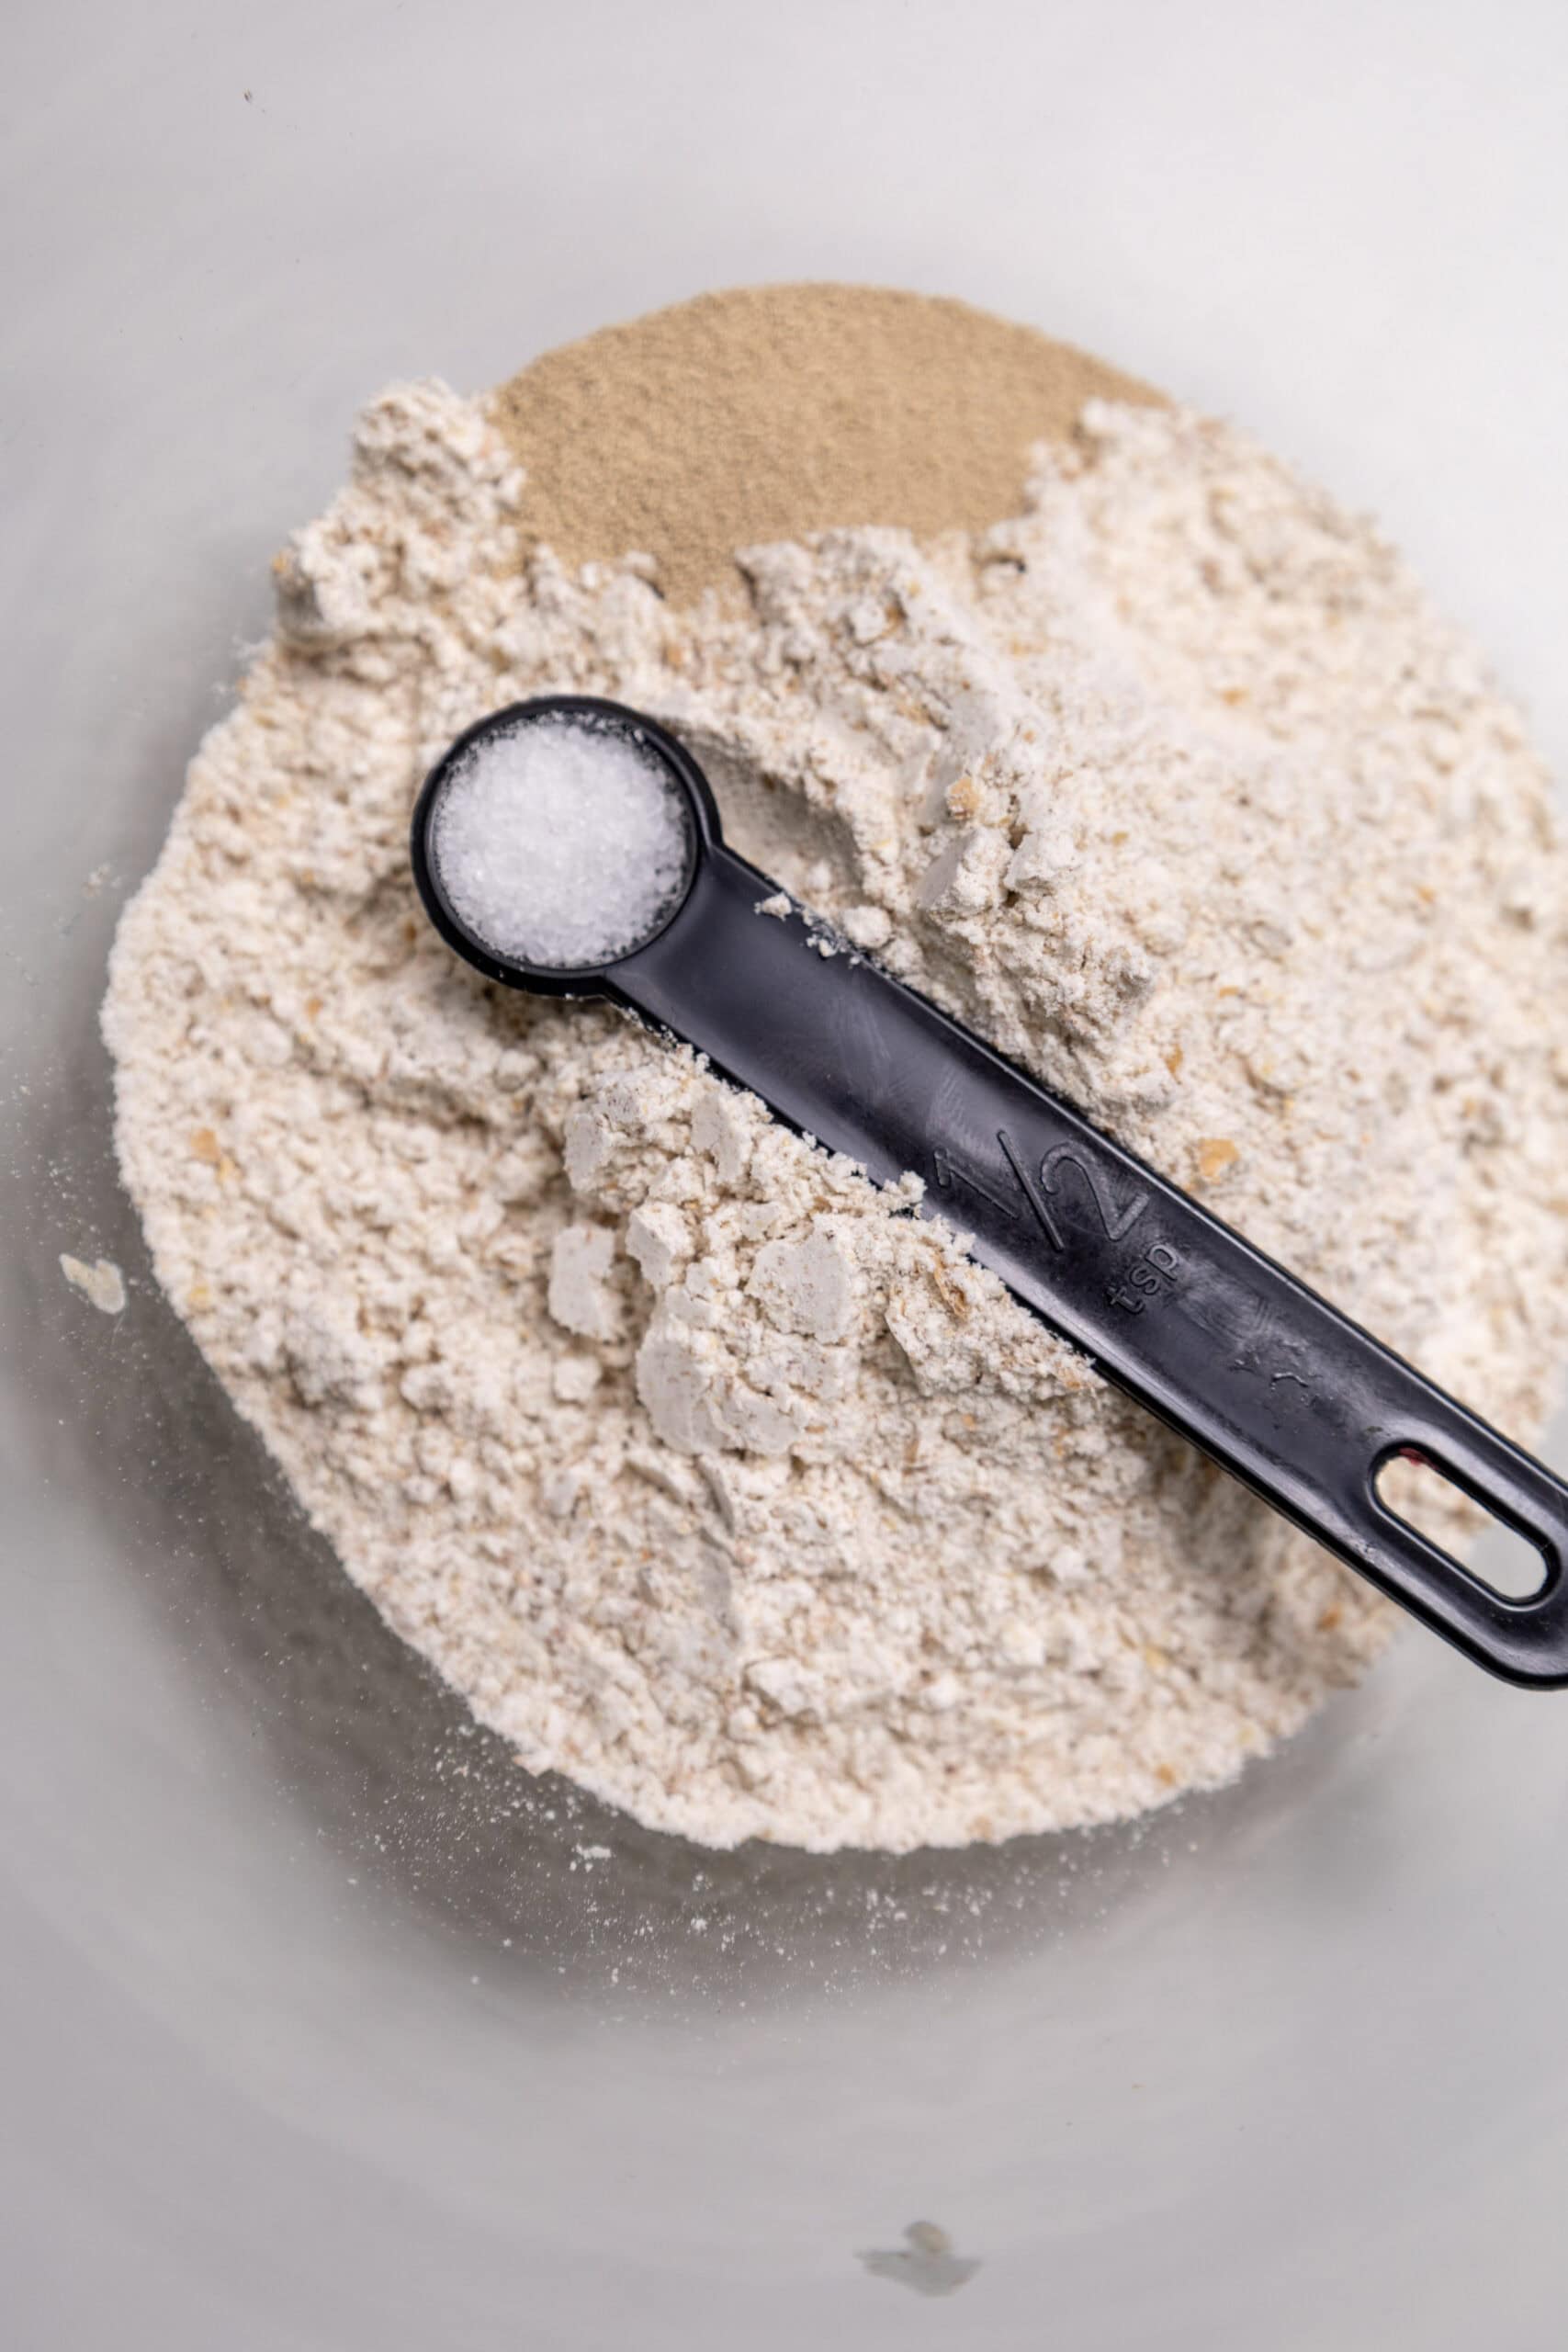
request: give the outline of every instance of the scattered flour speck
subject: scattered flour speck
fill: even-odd
[[[120,1269],[112,1261],[101,1258],[90,1263],[67,1253],[60,1253],[59,1264],[66,1281],[101,1312],[112,1316],[119,1316],[127,1305],[127,1295]]]

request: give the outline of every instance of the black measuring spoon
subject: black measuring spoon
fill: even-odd
[[[557,695],[491,714],[458,739],[428,777],[414,809],[411,852],[416,885],[435,928],[457,952],[494,982],[556,995],[605,997],[689,1044],[787,1123],[887,1182],[912,1170],[925,1181],[924,1208],[972,1236],[972,1254],[1105,1375],[1477,1663],[1518,1684],[1549,1688],[1568,1682],[1568,1487],[1159,1175],[933,1005],[847,947],[823,955],[824,933],[792,899],[784,917],[758,912],[779,887],[724,844],[712,791],[689,752],[655,721],[600,698]],[[643,938],[600,967],[569,970],[531,965],[497,953],[463,922],[444,888],[434,835],[444,792],[487,743],[541,720],[622,736],[660,765],[684,817],[685,871]],[[1533,1545],[1544,1562],[1540,1588],[1518,1600],[1485,1585],[1380,1499],[1378,1473],[1400,1454],[1421,1459]]]

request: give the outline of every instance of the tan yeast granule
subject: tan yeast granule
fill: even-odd
[[[424,767],[479,712],[546,688],[598,690],[649,708],[705,759],[737,844],[1461,1395],[1528,1441],[1564,1342],[1564,871],[1541,775],[1512,711],[1382,542],[1235,432],[1167,406],[1090,402],[1073,441],[1045,444],[1020,514],[933,554],[888,526],[745,552],[745,609],[663,599],[640,559],[576,571],[529,543],[536,492],[490,405],[428,384],[389,391],[362,420],[351,484],[279,562],[277,633],[197,758],[160,865],[123,920],[107,1009],[122,1162],[167,1293],[357,1582],[533,1768],[556,1767],[649,1823],[706,1840],[909,1848],[1102,1820],[1227,1778],[1377,1653],[1391,1617],[1367,1589],[1098,1381],[946,1236],[607,1010],[505,996],[452,960],[419,917],[407,871],[406,820]]]
[[[1155,401],[1155,392],[1085,353],[961,302],[894,289],[809,283],[716,292],[590,336],[540,356],[496,394],[495,420],[530,477],[530,495],[519,518],[523,551],[547,545],[568,564],[643,551],[664,594],[683,604],[708,588],[739,589],[736,548],[839,525],[896,524],[928,540],[951,530],[982,530],[1020,504],[1035,443],[1069,437],[1089,398]]]

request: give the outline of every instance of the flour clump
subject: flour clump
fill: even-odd
[[[544,692],[600,694],[646,710],[689,742],[716,786],[728,838],[802,902],[985,1035],[1465,1399],[1528,1442],[1564,1342],[1565,874],[1542,775],[1511,708],[1382,540],[1235,432],[1172,407],[1091,401],[1073,440],[1043,443],[1019,514],[926,545],[884,525],[741,550],[747,601],[666,599],[646,555],[570,570],[529,529],[529,487],[492,404],[425,383],[390,390],[362,418],[348,487],[279,559],[277,629],[195,761],[159,865],[122,922],[104,1022],[117,1066],[118,1145],[165,1292],[357,1583],[532,1769],[556,1768],[648,1822],[721,1847],[755,1836],[817,1849],[987,1839],[1121,1816],[1230,1777],[1377,1655],[1392,1613],[1366,1587],[1102,1383],[914,1206],[915,1181],[885,1192],[606,1007],[531,1000],[485,984],[420,919],[405,845],[413,794],[447,743],[486,712]]]

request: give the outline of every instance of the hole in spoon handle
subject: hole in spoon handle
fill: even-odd
[[[1520,1684],[1568,1682],[1568,1487],[1187,1196],[931,1004],[848,950],[821,955],[798,910],[781,920],[756,911],[777,886],[717,843],[705,858],[684,907],[659,940],[615,967],[614,994],[690,1044],[795,1127],[857,1160],[880,1182],[912,1170],[926,1182],[925,1208],[972,1237],[974,1255],[1108,1376],[1477,1662]],[[1384,1505],[1374,1487],[1380,1467],[1401,1448],[1419,1452],[1543,1554],[1543,1588],[1522,1602],[1496,1594]]]

